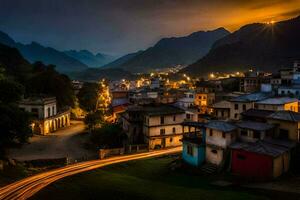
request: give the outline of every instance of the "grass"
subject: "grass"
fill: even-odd
[[[170,165],[175,158],[169,156],[159,158],[134,161],[110,166],[96,170],[69,177],[54,183],[44,189],[30,199],[41,199],[45,200],[50,199],[70,199],[74,200],[79,199],[108,199],[113,200],[120,199],[124,200],[141,199],[145,200],[160,199],[166,200],[177,199],[199,199],[203,200],[208,199],[219,200],[217,199],[227,200],[248,199],[254,200],[267,199],[266,197],[254,195],[244,191],[240,191],[232,189],[218,188],[209,184],[215,178],[211,177],[205,177],[186,173],[185,170],[170,170]]]

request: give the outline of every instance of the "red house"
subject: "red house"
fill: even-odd
[[[290,151],[293,146],[294,148],[294,143],[271,140],[264,140],[262,141],[258,141],[254,143],[240,143],[240,142],[232,144],[230,147],[232,151],[231,154],[231,169],[232,173],[243,177],[258,180],[265,180],[272,179],[278,177],[289,170],[290,160]]]

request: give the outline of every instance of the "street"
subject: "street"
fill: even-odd
[[[11,184],[4,187],[0,189],[0,199],[7,200],[27,199],[48,185],[55,181],[68,176],[87,171],[113,164],[118,163],[134,160],[148,158],[170,154],[178,153],[182,151],[182,147],[178,147],[176,148],[159,150],[143,153],[128,155],[119,156],[101,160],[96,160],[78,163],[53,170],[46,172],[30,177],[24,179]]]
[[[85,127],[82,121],[72,121],[71,126],[67,127],[55,132],[50,135],[44,136],[40,136],[36,135],[29,140],[29,144],[25,144],[20,148],[14,148],[8,150],[8,157],[15,159],[19,161],[24,161],[40,159],[47,159],[68,157],[72,159],[76,159],[86,157],[90,157],[95,155],[95,152],[83,148],[84,142],[88,140],[88,135],[82,134]]]

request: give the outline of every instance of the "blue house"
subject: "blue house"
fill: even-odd
[[[205,154],[205,147],[206,149],[205,140],[205,135],[206,137],[204,123],[196,122],[183,122],[182,124],[184,131],[186,127],[188,127],[188,131],[184,133],[182,140],[183,147],[182,156],[183,161],[186,163],[196,167],[200,166],[204,162],[206,157]]]

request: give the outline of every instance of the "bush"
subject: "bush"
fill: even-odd
[[[91,134],[91,142],[98,148],[116,148],[121,147],[124,145],[122,143],[125,138],[126,138],[126,134],[123,131],[119,125],[113,124],[106,124],[101,127],[101,128],[93,130]]]

